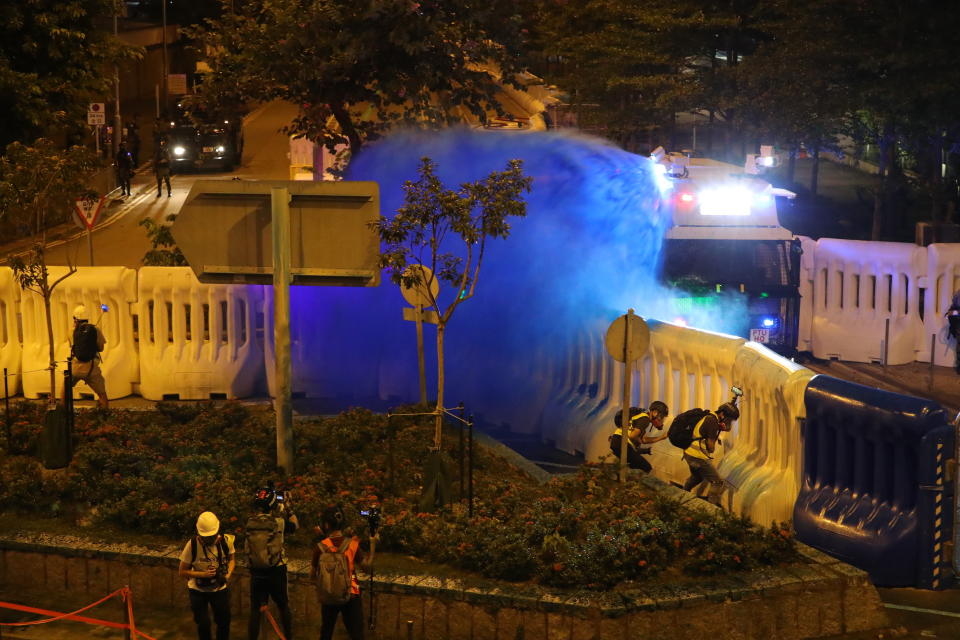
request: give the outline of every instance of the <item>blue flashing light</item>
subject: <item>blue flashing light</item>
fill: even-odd
[[[774,317],[769,316],[762,318],[761,323],[762,328],[769,329],[775,328],[778,323],[778,319]]]
[[[100,308],[102,312],[106,312],[110,310],[109,309],[108,305],[104,304],[102,304],[101,303]]]

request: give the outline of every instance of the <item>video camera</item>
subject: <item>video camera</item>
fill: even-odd
[[[375,535],[380,525],[381,519],[381,512],[379,506],[372,506],[367,509],[361,509],[359,514],[366,519],[371,535]]]
[[[743,390],[738,386],[735,385],[731,387],[732,396],[730,402],[730,403],[736,406],[740,398],[743,394]]]

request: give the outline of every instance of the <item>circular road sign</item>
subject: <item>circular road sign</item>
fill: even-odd
[[[415,273],[415,269],[420,271],[420,284],[411,287],[401,286],[401,291],[404,298],[410,305],[425,307],[430,306],[437,296],[439,292],[439,284],[438,279],[432,277],[432,273],[431,269],[422,265],[412,265],[405,268],[404,275]],[[429,282],[429,289],[426,287]]]
[[[606,334],[605,345],[608,352],[614,359],[620,362],[625,362],[625,336],[628,317],[630,324],[630,333],[631,353],[633,360],[638,359],[645,354],[648,348],[650,338],[649,329],[646,323],[641,317],[632,314],[621,316],[614,320],[609,327]]]

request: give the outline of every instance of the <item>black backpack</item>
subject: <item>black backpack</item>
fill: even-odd
[[[73,355],[79,362],[86,363],[91,361],[98,355],[98,332],[96,326],[85,321],[74,329],[73,340]]]
[[[709,411],[699,408],[695,408],[681,413],[674,418],[668,431],[668,440],[675,446],[682,449],[686,449],[691,446],[695,439],[693,435],[695,427],[703,417],[709,414]]]

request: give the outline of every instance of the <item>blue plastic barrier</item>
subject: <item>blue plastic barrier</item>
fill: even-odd
[[[929,400],[896,394],[822,375],[812,378],[804,394],[807,416],[804,432],[803,484],[794,509],[794,524],[798,539],[868,572],[877,586],[910,586],[933,589],[946,587],[949,562],[943,545],[951,536],[952,483],[945,481],[946,461],[952,457],[954,437],[943,408]]]

